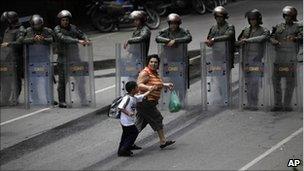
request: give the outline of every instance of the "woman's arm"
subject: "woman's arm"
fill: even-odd
[[[145,84],[147,83],[149,79],[149,75],[145,72],[143,71],[141,72],[140,73],[137,80],[137,84],[139,89],[144,91],[148,91],[151,90],[152,86],[149,86]]]

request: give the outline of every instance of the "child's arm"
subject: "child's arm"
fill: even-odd
[[[126,115],[131,116],[135,114],[130,112],[129,112],[125,109],[119,109],[121,113],[122,112],[126,114]]]
[[[148,91],[143,94],[141,94],[145,97],[153,91],[151,90]]]

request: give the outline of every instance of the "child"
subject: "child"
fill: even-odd
[[[137,82],[131,81],[126,83],[125,87],[127,92],[128,92],[123,98],[118,107],[121,113],[120,120],[120,122],[122,126],[122,130],[123,130],[119,147],[118,152],[118,156],[130,156],[133,154],[130,150],[141,149],[141,147],[136,146],[134,143],[139,133],[139,132],[135,125],[136,105],[137,103],[142,101],[144,97],[148,95],[155,87],[151,88],[152,89],[144,94],[136,95],[138,92]]]

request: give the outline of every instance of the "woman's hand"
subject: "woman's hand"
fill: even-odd
[[[172,91],[174,87],[173,83],[164,83],[163,85],[169,89],[171,91]]]

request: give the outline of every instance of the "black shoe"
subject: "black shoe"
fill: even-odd
[[[248,110],[253,111],[255,111],[259,110],[258,107],[252,107]]]
[[[133,153],[130,151],[118,151],[118,156],[121,156],[128,157],[132,156]]]
[[[284,110],[285,111],[289,112],[293,111],[292,107],[285,107]]]
[[[246,110],[250,110],[252,108],[248,106],[247,106],[242,109]]]
[[[271,111],[274,112],[279,111],[283,111],[283,108],[281,107],[276,106],[272,108]]]
[[[58,105],[58,102],[57,101],[53,101],[53,105]]]
[[[166,141],[165,144],[160,145],[161,150],[162,149],[166,147],[175,143],[175,141]]]
[[[67,104],[65,103],[59,103],[59,108],[67,108]]]
[[[134,144],[134,145],[131,146],[130,150],[139,150],[143,148],[141,147],[140,147]]]

